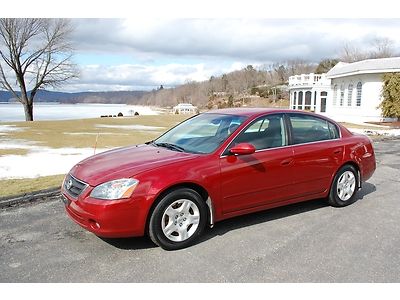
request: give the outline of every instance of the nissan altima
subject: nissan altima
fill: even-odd
[[[348,205],[357,200],[356,193],[375,171],[376,165],[373,145],[368,137],[351,133],[348,129],[330,119],[313,113],[291,110],[279,110],[256,108],[237,108],[217,110],[199,114],[179,124],[156,139],[140,145],[134,145],[105,152],[89,157],[73,167],[62,183],[62,194],[67,214],[82,227],[101,237],[131,237],[148,235],[154,243],[168,250],[184,248],[194,243],[207,226],[211,227],[217,222],[228,218],[298,202],[321,198],[326,199],[330,205],[340,207]]]

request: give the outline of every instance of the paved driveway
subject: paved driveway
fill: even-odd
[[[375,143],[378,167],[375,174],[359,193],[359,201],[347,208],[331,208],[321,200],[312,201],[236,218],[219,223],[212,229],[208,229],[201,242],[187,249],[172,252],[168,252],[156,247],[146,238],[103,240],[84,230],[67,218],[62,203],[56,200],[0,210],[0,282],[311,282],[400,282],[400,140],[389,140]]]

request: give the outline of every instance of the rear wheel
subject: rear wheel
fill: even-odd
[[[350,165],[346,165],[339,169],[339,170],[335,176],[330,192],[328,200],[330,205],[334,206],[339,207],[345,206],[351,204],[356,201],[355,196],[358,186],[358,173],[354,167]]]
[[[183,188],[173,191],[164,196],[155,208],[150,218],[149,225],[149,236],[154,243],[167,250],[174,250],[187,247],[193,243],[203,231],[205,227],[207,219],[207,211],[205,202],[196,191],[186,188]]]

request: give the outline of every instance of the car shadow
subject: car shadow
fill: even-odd
[[[145,236],[141,237],[123,238],[104,238],[100,237],[98,238],[109,244],[119,249],[124,250],[135,250],[148,249],[157,247],[150,239],[149,237]]]
[[[236,217],[219,222],[211,229],[207,229],[195,244],[201,243],[213,238],[216,236],[220,236],[233,230],[271,221],[323,208],[329,206],[326,199],[316,199],[271,209]],[[124,250],[137,250],[157,247],[146,235],[145,237],[133,238],[99,238],[107,243],[117,248]],[[376,191],[376,186],[365,181],[361,190],[357,193],[356,197],[357,201],[363,200],[365,196]]]
[[[216,236],[220,236],[233,230],[271,221],[299,214],[330,206],[325,198],[317,199],[293,204],[253,213],[224,220],[216,224],[211,230],[207,230],[199,240],[198,243],[200,243]],[[376,191],[375,185],[366,182],[364,182],[362,188],[356,195],[356,201],[360,201],[364,199],[365,196]],[[341,209],[340,207],[335,209]]]

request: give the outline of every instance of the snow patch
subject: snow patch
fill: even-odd
[[[68,135],[98,135],[96,134],[103,135],[130,135],[127,133],[119,133],[105,132],[101,132],[97,133],[93,132],[63,132],[63,134]]]
[[[25,155],[5,155],[0,157],[0,180],[8,179],[31,178],[60,174],[65,174],[76,164],[82,160],[94,154],[94,149],[90,148],[59,148],[55,149],[46,147],[35,146],[38,147],[33,151]],[[110,149],[97,149],[95,154],[103,152]]]
[[[130,130],[137,130],[152,131],[163,130],[166,128],[164,127],[151,126],[143,125],[113,125],[99,124],[94,125],[98,128],[114,128]]]
[[[38,147],[37,142],[30,141],[21,139],[1,139],[0,142],[0,149],[24,149],[33,150],[33,151],[47,148],[49,147],[39,146]]]
[[[8,132],[17,131],[21,131],[25,129],[18,127],[15,126],[17,125],[0,125],[0,134],[4,135],[8,133]]]
[[[351,132],[356,133],[373,136],[373,135],[378,136],[400,136],[400,129],[385,129],[387,130],[381,129],[371,129],[353,128],[348,128]]]

